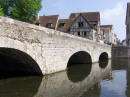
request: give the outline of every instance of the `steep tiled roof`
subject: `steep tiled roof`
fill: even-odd
[[[58,19],[59,15],[53,15],[47,16],[43,15],[45,16],[39,16],[39,19],[40,25],[44,27],[47,26],[48,23],[51,23],[52,25],[52,27],[56,27],[56,26]]]
[[[86,23],[87,21],[89,25],[91,25],[89,26],[93,28],[94,29],[96,29],[91,26],[93,25],[89,24],[91,23],[89,22],[88,21],[83,15],[84,14],[79,13],[75,15],[77,15],[77,16],[73,18],[65,19],[60,19],[58,23],[57,29],[58,31],[67,32],[67,31],[71,25],[72,25],[79,15],[82,15],[85,20],[86,20]],[[65,24],[63,27],[60,27],[61,22],[62,23]]]
[[[57,28],[58,31],[66,32],[69,28],[75,19],[71,18],[73,19],[59,19],[59,20]],[[59,27],[61,23],[62,23],[66,24],[62,27]]]
[[[110,32],[112,28],[113,25],[101,25],[100,28],[102,30],[104,30],[104,32]]]
[[[84,12],[80,13],[85,17],[85,19],[89,21],[91,25],[92,24],[97,24],[95,22],[101,21],[100,20],[100,13],[98,12]],[[69,18],[76,18],[78,14],[79,13],[71,13]]]

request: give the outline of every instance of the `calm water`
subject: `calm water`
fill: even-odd
[[[73,65],[69,66],[67,70],[62,72],[57,73],[42,77],[38,76],[21,77],[4,79],[0,78],[0,97],[130,97],[130,60],[126,59],[120,59],[116,60],[110,60],[106,62],[97,63],[93,64],[83,64]]]

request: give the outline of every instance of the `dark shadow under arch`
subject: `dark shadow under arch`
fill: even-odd
[[[83,51],[79,51],[79,52],[74,53],[70,58],[68,62],[68,64],[81,64],[92,63],[91,57],[90,54],[86,53],[88,52]]]
[[[38,75],[42,75],[42,72],[40,68],[33,58],[27,54],[19,50],[11,48],[0,48],[0,78],[7,77],[7,78],[10,77],[23,76]]]
[[[35,97],[38,92],[38,90],[41,84],[43,77],[41,76],[29,76],[25,77],[11,78],[4,80],[5,79],[1,80],[0,81],[0,96],[3,97]]]
[[[108,64],[108,60],[103,60],[105,61],[99,61],[99,64],[100,68],[104,69],[104,67],[105,69]]]
[[[102,52],[104,53],[101,53],[99,57],[99,61],[106,60],[108,60],[108,54],[106,52]]]
[[[79,82],[83,80],[90,74],[92,66],[92,62],[90,54],[86,53],[88,52],[83,51],[79,51],[79,52],[74,53],[70,58],[67,65],[67,74],[70,81],[75,83]]]
[[[92,64],[78,64],[70,66],[69,66],[67,70],[67,75],[70,81],[74,83],[80,82],[81,81],[85,79],[90,73],[92,68]]]

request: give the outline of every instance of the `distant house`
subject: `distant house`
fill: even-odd
[[[119,41],[116,34],[114,32],[114,43],[115,45],[119,45]]]
[[[88,21],[92,26],[93,27],[98,31],[96,32],[100,32],[100,13],[98,12],[84,12],[80,13],[80,14],[85,17],[83,18]],[[76,18],[78,14],[79,13],[71,13],[69,18],[72,19],[72,18]]]
[[[108,44],[112,44],[116,45],[117,41],[117,37],[115,33],[114,34],[114,29],[113,25],[101,25],[100,27],[104,37],[104,42]]]
[[[130,46],[130,2],[128,3],[127,4],[126,17],[125,26],[126,24],[126,44]]]
[[[39,16],[37,20],[33,22],[37,25],[38,25],[52,29],[56,29],[57,28],[58,18],[59,20],[59,15],[51,15],[47,16],[43,15],[44,16]]]
[[[98,12],[83,12],[81,13],[71,13],[68,19],[60,19],[58,23],[57,30],[60,31],[74,35],[90,39],[95,41],[98,40],[98,35],[100,32],[100,13]]]
[[[84,12],[80,13],[71,13],[68,19],[59,19],[59,16],[58,15],[44,16],[46,15],[42,16],[39,16],[39,17],[35,22],[36,25],[38,25],[52,29],[53,29],[63,32],[78,36],[82,37],[95,41],[99,41],[100,29],[100,13],[98,12]]]
[[[72,14],[70,15],[69,19],[60,19],[58,23],[57,30],[60,31],[74,35],[86,38],[92,40],[96,41],[95,38],[96,37],[95,34],[97,31],[97,30],[94,26],[93,27],[90,23],[82,13],[75,13],[74,17]]]

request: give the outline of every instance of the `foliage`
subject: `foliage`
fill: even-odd
[[[41,1],[43,0],[0,0],[0,4],[3,9],[4,16],[10,17],[11,18],[16,19],[27,22],[33,22],[33,20],[35,20],[37,16],[38,11],[42,8]]]
[[[0,5],[0,16],[1,16],[5,15],[3,13],[3,7],[2,9]]]

